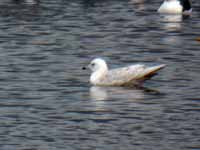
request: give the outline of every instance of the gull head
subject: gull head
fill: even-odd
[[[105,60],[104,60],[100,58],[96,58],[92,60],[88,66],[88,67],[92,72],[92,73],[90,77],[90,83],[93,83],[91,84],[96,85],[100,83],[102,78],[104,78],[108,71],[108,68],[106,63]],[[84,67],[81,69],[86,69],[86,67]]]
[[[107,64],[106,64],[105,60],[104,60],[100,58],[96,58],[92,60],[88,66],[92,72],[101,71],[103,72],[108,70]]]

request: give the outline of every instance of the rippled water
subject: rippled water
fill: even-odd
[[[35,4],[23,1],[3,0],[0,4],[0,131],[0,150],[37,150],[92,149],[157,150],[200,149],[200,66],[200,42],[194,40],[200,36],[200,3],[193,1],[193,15],[189,17],[159,15],[155,12],[163,0],[147,0],[139,3],[134,0],[46,0],[42,0]],[[89,72],[81,70],[82,66],[86,65],[91,59],[99,56],[106,58],[111,67],[121,67],[132,63],[143,62],[148,64],[157,63],[164,63],[169,66],[162,70],[159,75],[146,83],[144,88],[139,89],[110,87],[93,87],[88,83]]]

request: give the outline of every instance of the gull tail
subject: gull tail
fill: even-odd
[[[140,87],[141,87],[144,81],[149,79],[155,75],[158,74],[156,73],[167,65],[164,64],[159,65],[150,67],[148,67],[142,66],[140,69],[139,68],[137,72],[136,70],[136,74],[132,80],[131,81],[133,82],[129,82],[123,85],[133,86]]]
[[[167,66],[164,64],[160,64],[162,65],[159,65],[151,67],[146,68],[144,72],[144,77],[143,75],[144,79],[144,80],[148,79],[155,75],[156,75],[157,71],[158,71],[164,68],[165,67]]]

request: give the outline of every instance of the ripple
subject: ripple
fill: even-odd
[[[157,0],[150,3],[143,0],[129,0],[125,1],[111,0],[104,1],[100,0],[54,1],[43,0],[33,4],[24,0],[17,2],[10,0],[2,0],[0,4],[0,19],[1,23],[0,30],[0,58],[0,109],[0,149],[14,149],[18,150],[25,149],[100,149],[118,149],[135,150],[156,149],[160,150],[167,149],[199,149],[200,124],[199,109],[199,70],[199,42],[195,40],[199,35],[199,3],[193,2],[194,11],[192,16],[188,18],[180,16],[160,15],[155,12],[161,3]],[[167,64],[166,69],[161,72],[159,76],[155,76],[152,80],[145,83],[146,88],[102,87],[93,87],[88,83],[89,73],[80,69],[93,58],[98,56],[106,58],[113,62],[113,68],[141,62],[149,64],[155,62]]]

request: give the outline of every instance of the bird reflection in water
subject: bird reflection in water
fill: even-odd
[[[181,15],[161,15],[161,22],[163,22],[162,25],[165,30],[171,31],[175,31],[180,30],[182,26],[181,25],[181,24],[183,20],[183,19],[187,19],[183,16]]]
[[[124,99],[139,100],[144,99],[145,92],[158,93],[160,92],[155,90],[154,90],[143,87],[132,88],[122,87],[106,87],[92,86],[90,89],[90,95],[91,99],[96,100],[100,100],[117,99]]]
[[[125,100],[127,103],[127,101],[132,102],[140,101],[140,102],[144,100],[147,93],[160,94],[160,92],[156,90],[149,89],[144,87],[137,87],[132,88],[128,87],[107,87],[101,86],[103,87],[96,86],[92,86],[89,91],[92,102],[95,106],[97,111],[98,110],[106,110],[108,103],[108,101],[113,101],[120,102],[117,100]]]

